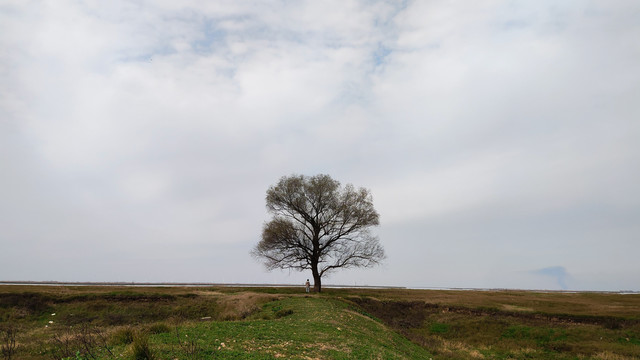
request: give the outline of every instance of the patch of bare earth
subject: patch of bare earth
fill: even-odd
[[[506,304],[504,304],[503,303],[502,308],[504,311],[515,312],[532,312],[535,310],[532,308],[519,306]]]
[[[599,353],[595,355],[595,359],[606,360],[631,360],[635,358],[620,355],[616,354],[606,351]]]

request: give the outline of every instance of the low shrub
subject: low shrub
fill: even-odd
[[[125,327],[127,328],[122,328],[114,332],[111,338],[112,338],[112,343],[116,345],[126,345],[130,344],[134,341],[135,335],[135,333],[133,329],[129,327]]]
[[[149,344],[148,338],[145,334],[138,333],[135,337],[133,344],[133,358],[136,360],[155,360],[155,356]]]
[[[12,326],[8,326],[0,330],[0,341],[1,339],[0,348],[3,359],[8,360],[12,359],[16,351],[16,337],[17,329]]]
[[[292,309],[281,309],[276,312],[275,315],[276,318],[280,318],[288,316],[293,314],[294,313]]]
[[[148,333],[152,334],[156,334],[167,333],[171,332],[171,329],[167,324],[163,323],[157,323],[150,325],[147,329]]]

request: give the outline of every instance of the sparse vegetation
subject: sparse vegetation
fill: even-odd
[[[115,331],[112,336],[112,343],[115,345],[127,345],[133,343],[135,335],[134,329],[129,326],[126,326]]]
[[[640,347],[632,346],[633,339],[640,331],[640,295],[626,295],[585,293],[579,294],[496,291],[492,292],[469,292],[423,291],[406,292],[377,293],[377,297],[350,296],[350,300],[414,342],[433,351],[435,359],[474,359],[478,358],[495,359],[634,359],[640,357]]]
[[[183,339],[182,335],[181,337],[180,331],[177,326],[175,330],[176,341],[182,350],[183,353],[190,358],[197,359],[199,354],[202,352],[202,347],[201,347],[197,338],[192,336],[190,339],[186,333]]]
[[[155,358],[154,353],[151,348],[149,342],[147,335],[143,333],[138,333],[134,339],[133,344],[133,360],[154,360]]]
[[[220,359],[243,358],[268,359],[281,358],[364,359],[379,358],[388,359],[631,359],[640,358],[640,295],[543,293],[506,291],[481,292],[465,291],[425,291],[394,289],[325,289],[322,294],[306,295],[303,288],[145,288],[1,286],[0,291],[0,326],[4,359]]]
[[[170,327],[167,324],[163,323],[156,323],[151,325],[147,328],[147,332],[150,334],[156,334],[167,333],[171,331]]]
[[[16,352],[16,337],[17,329],[13,324],[9,324],[0,329],[0,340],[1,342],[0,347],[0,351],[2,355],[4,360],[11,360]]]

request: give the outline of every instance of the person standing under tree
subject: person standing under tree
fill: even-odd
[[[307,279],[305,284],[306,288],[306,292],[309,293],[310,291],[310,284],[311,286],[309,279]]]

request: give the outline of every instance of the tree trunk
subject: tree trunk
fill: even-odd
[[[321,276],[315,272],[314,273],[313,275],[314,279],[314,292],[316,292],[320,293],[321,291]]]
[[[319,242],[319,238],[320,228],[314,225],[314,237],[312,241],[313,245],[313,250],[311,262],[311,267],[314,280],[314,292],[321,293],[321,275],[318,270],[319,259],[320,257]]]
[[[316,292],[320,293],[321,291],[321,276],[317,268],[317,264],[313,263],[312,266],[312,273],[314,281],[314,292]]]

